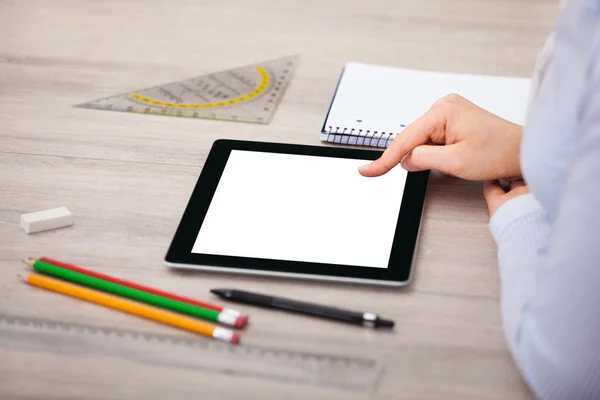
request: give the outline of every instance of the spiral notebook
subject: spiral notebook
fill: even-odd
[[[377,147],[387,147],[404,128],[428,110],[435,101],[451,93],[457,93],[474,103],[503,118],[519,124],[524,124],[530,87],[530,79],[520,78],[447,73],[404,69],[350,62],[346,64],[342,73],[320,136],[322,141],[353,145]]]

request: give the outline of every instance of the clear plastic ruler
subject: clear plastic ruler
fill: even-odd
[[[48,319],[0,314],[0,348],[17,349],[50,353],[73,354],[80,356],[108,356],[125,359],[136,362],[178,368],[199,369],[223,374],[252,376],[264,379],[282,380],[315,385],[336,387],[348,390],[368,392],[374,390],[384,367],[376,359],[290,350],[254,345],[232,345],[193,336],[174,336],[109,327],[56,321]]]
[[[261,63],[219,72],[108,97],[78,105],[76,107],[137,113],[236,121],[266,124],[270,121],[299,63],[299,56],[292,56]]]

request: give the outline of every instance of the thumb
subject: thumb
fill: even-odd
[[[487,202],[494,201],[501,197],[506,193],[498,180],[492,180],[488,181],[484,181],[483,194]]]
[[[456,155],[452,145],[447,146],[439,145],[422,145],[417,147],[402,160],[401,164],[403,168],[410,172],[434,169],[446,174],[452,175],[456,175]]]
[[[492,181],[486,181],[484,184],[483,192],[488,208],[490,216],[493,216],[499,207],[503,204],[503,200],[505,192],[497,179]]]

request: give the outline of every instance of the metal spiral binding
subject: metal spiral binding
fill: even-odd
[[[366,130],[353,128],[326,126],[324,133],[326,136],[325,140],[328,142],[343,144],[364,146],[386,148],[390,145],[396,134],[390,132]]]

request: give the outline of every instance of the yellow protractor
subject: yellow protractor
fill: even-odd
[[[247,101],[256,97],[266,90],[269,84],[269,75],[266,69],[261,66],[257,66],[256,69],[259,73],[261,77],[261,84],[253,91],[245,95],[230,100],[211,103],[198,103],[194,104],[186,103],[174,103],[161,101],[149,98],[137,93],[132,93],[131,96],[135,99],[142,102],[156,106],[176,108],[198,109],[220,107],[241,103]]]

